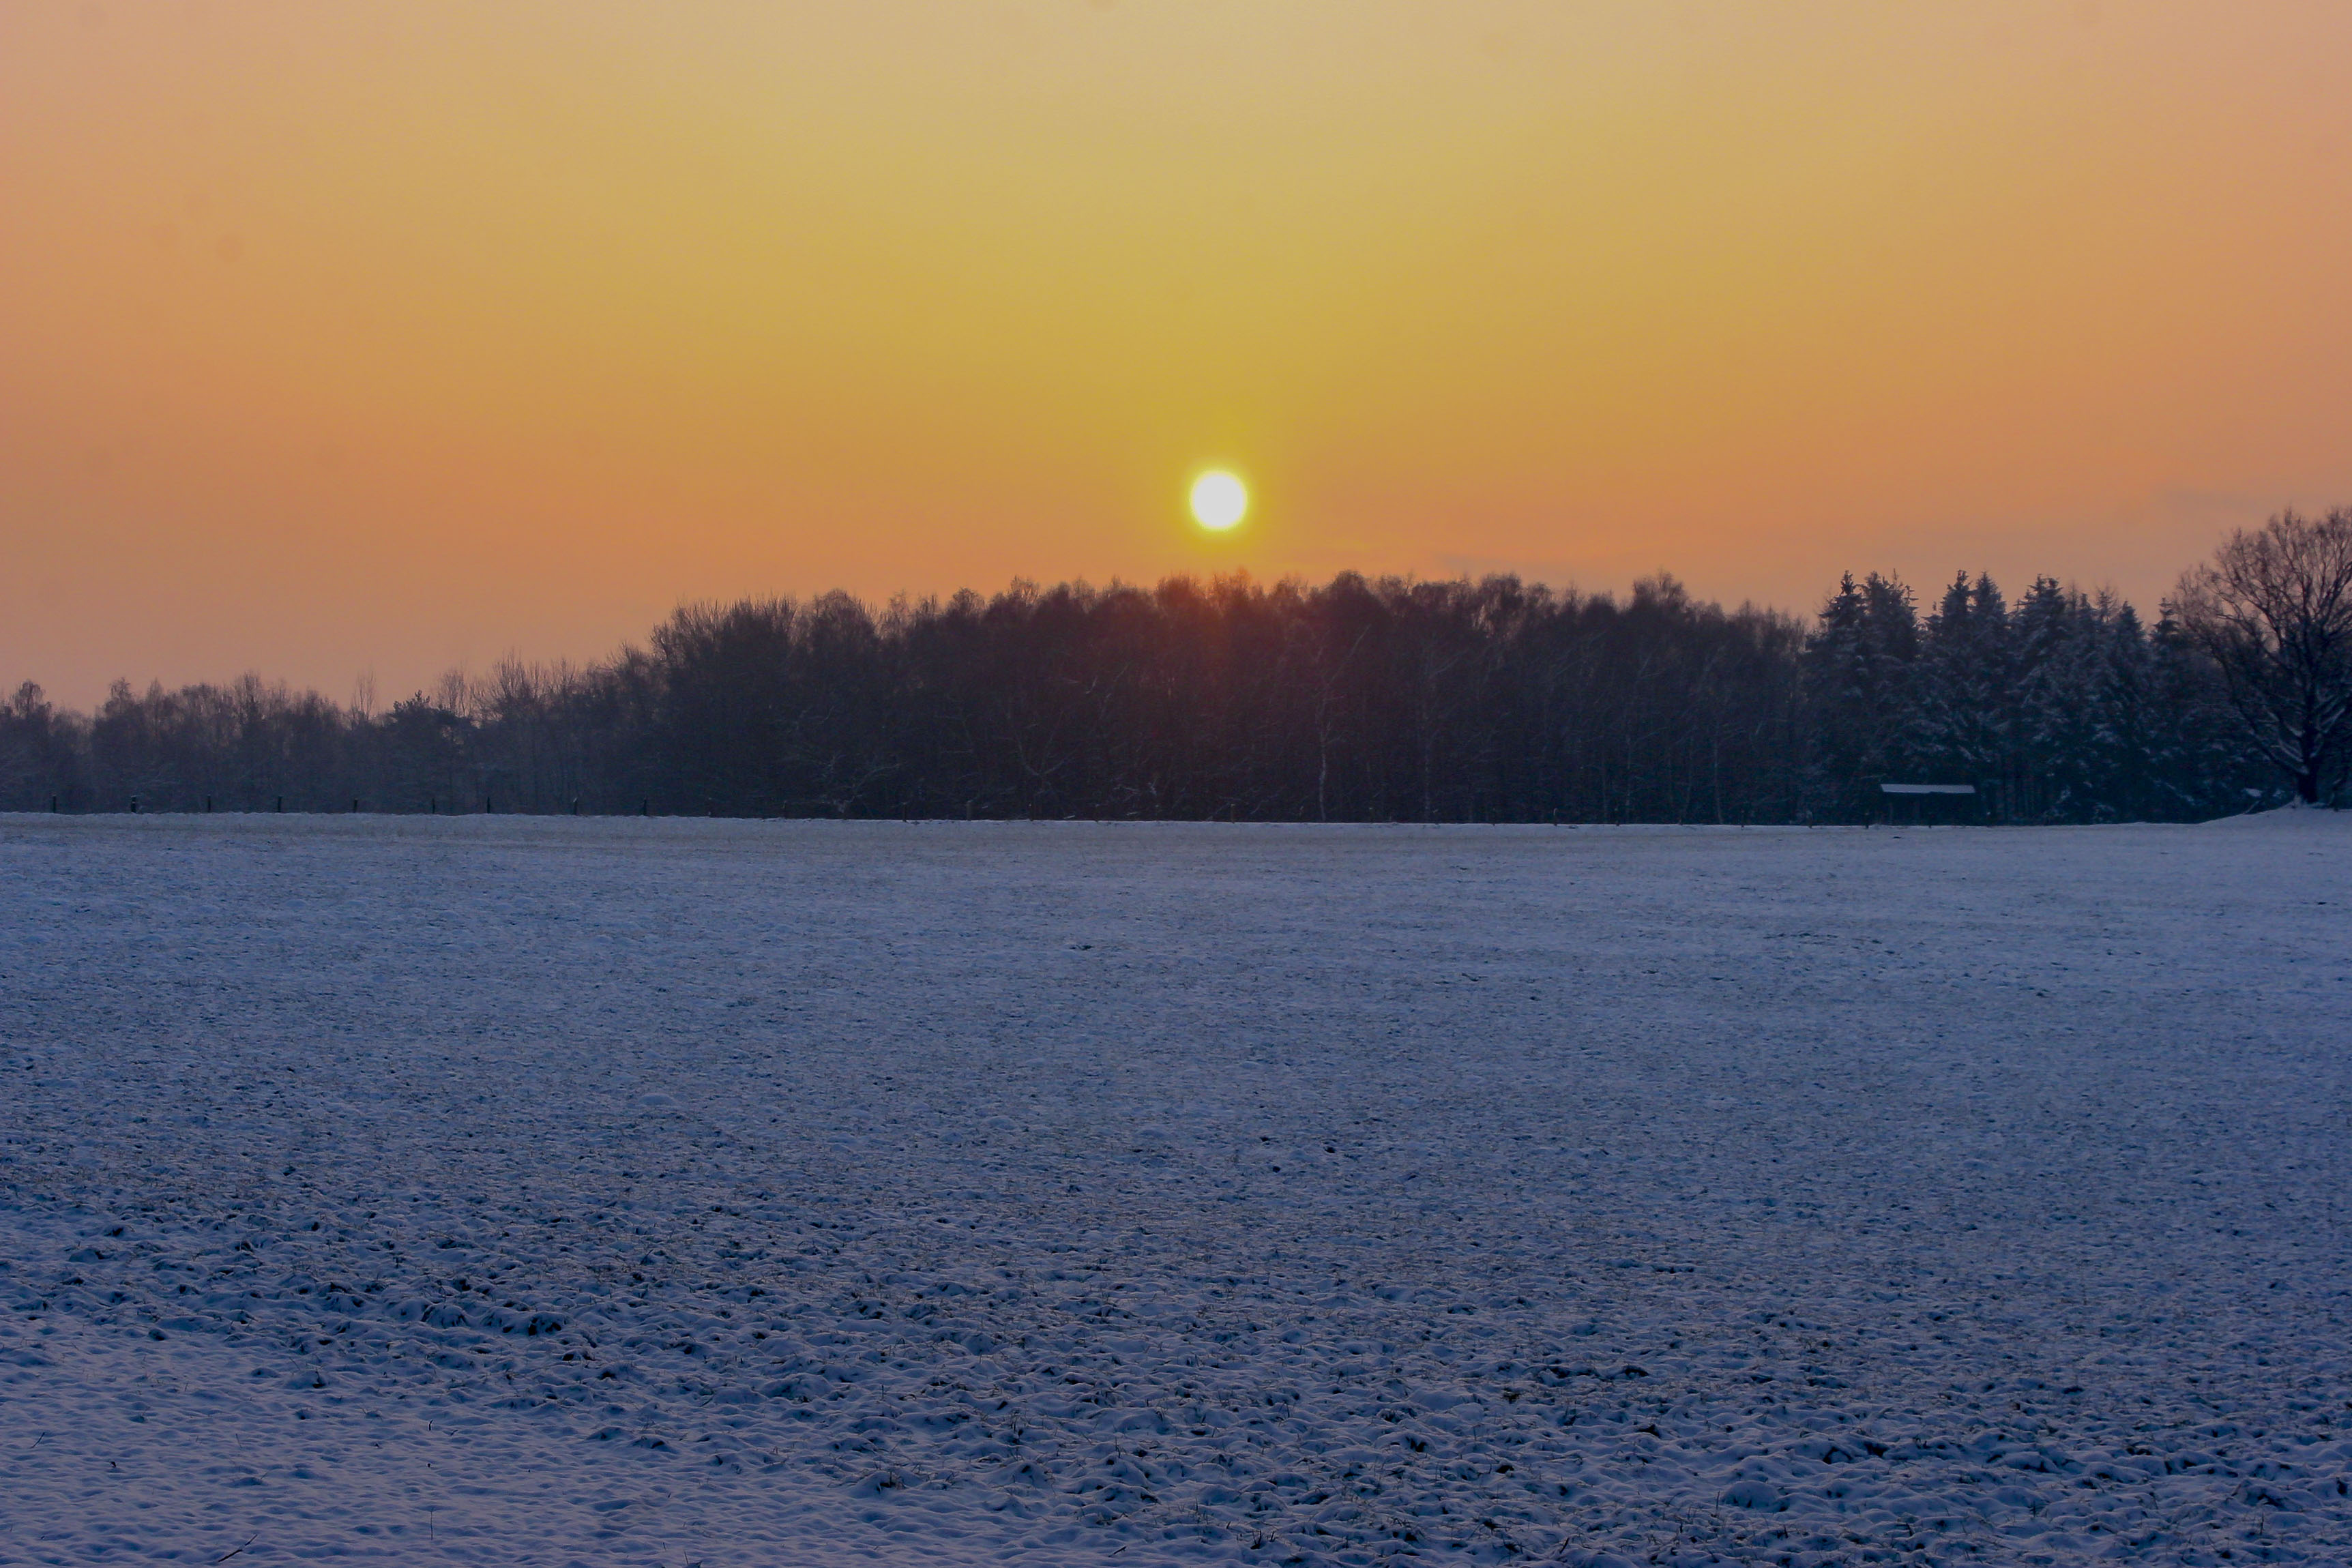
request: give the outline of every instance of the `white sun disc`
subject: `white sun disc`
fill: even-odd
[[[1190,495],[1192,515],[1203,528],[1215,531],[1225,531],[1241,522],[1248,508],[1247,490],[1240,479],[1227,471],[1212,471],[1202,475],[1194,483]]]

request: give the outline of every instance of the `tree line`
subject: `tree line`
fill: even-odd
[[[640,646],[589,666],[502,664],[483,679],[456,674],[380,712],[258,680],[138,692],[120,681],[94,714],[58,710],[29,683],[0,704],[0,808],[25,810],[566,812],[774,816],[1740,823],[1869,821],[1885,811],[1885,782],[1970,783],[1972,819],[2023,822],[2192,820],[2343,793],[2352,742],[2352,514],[2287,515],[2229,540],[2146,625],[2131,605],[2038,579],[2011,604],[1990,578],[1959,576],[1927,605],[1894,577],[1845,578],[1811,620],[1701,601],[1663,575],[1618,598],[1493,578],[1433,582],[1342,574],[1321,585],[1173,578],[1152,588],[1065,584],[871,607],[844,593],[682,607]]]

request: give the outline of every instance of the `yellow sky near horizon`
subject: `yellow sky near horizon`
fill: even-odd
[[[1508,570],[1599,590],[1665,567],[1708,596],[1811,608],[1843,568],[1895,570],[1928,586],[1961,567],[2115,584],[2147,607],[2223,530],[2284,506],[2352,501],[2352,7],[2335,3],[1538,4],[1532,0],[1303,0],[377,5],[26,0],[0,11],[0,670],[87,705],[110,678],[223,679],[250,667],[341,695],[361,671],[402,692],[455,662],[601,654],[687,599],[847,588],[873,597],[1035,579]],[[1250,479],[1252,517],[1228,538],[1189,526],[1185,487],[1210,463]]]

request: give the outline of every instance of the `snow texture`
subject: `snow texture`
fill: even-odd
[[[2352,1562],[2352,1250],[2347,1249],[2352,821],[2291,812],[2220,828],[1802,831],[247,818],[0,819],[0,1562],[616,1563],[2158,1563]]]

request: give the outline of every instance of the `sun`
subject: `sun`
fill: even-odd
[[[1221,533],[1234,528],[1244,518],[1248,507],[1248,493],[1241,479],[1227,471],[1214,470],[1201,474],[1192,487],[1190,497],[1192,513],[1202,528]]]

